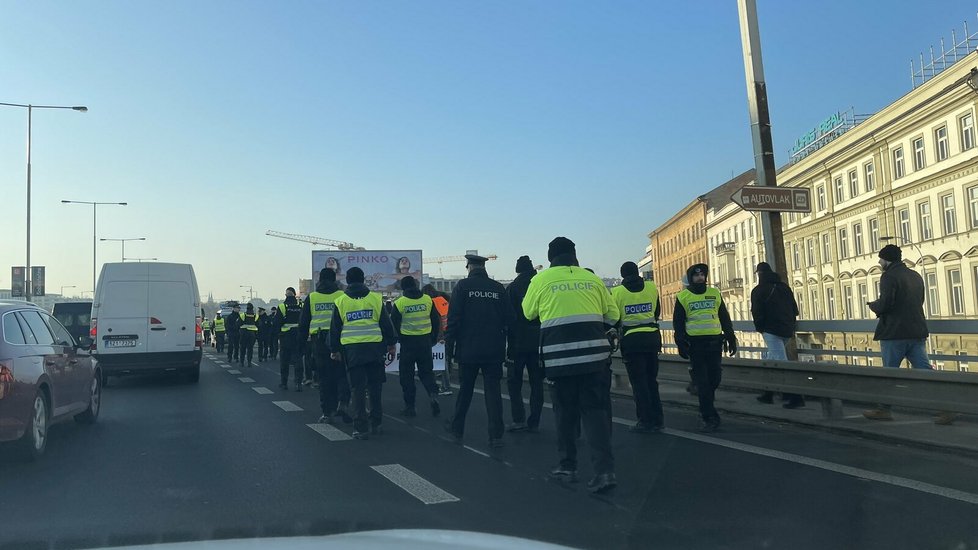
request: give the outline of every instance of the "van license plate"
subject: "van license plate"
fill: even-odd
[[[136,347],[136,339],[114,339],[112,340],[105,340],[104,343],[106,348]]]

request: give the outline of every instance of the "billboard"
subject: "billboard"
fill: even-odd
[[[318,283],[319,271],[325,267],[333,268],[337,274],[337,281],[344,285],[346,284],[345,278],[347,269],[356,266],[363,270],[366,284],[371,290],[383,293],[400,292],[399,281],[404,277],[410,275],[420,282],[422,278],[422,250],[370,251],[342,251],[318,250],[312,252],[312,279],[313,289]]]
[[[45,266],[31,266],[31,276],[32,296],[45,296]]]
[[[23,266],[16,266],[11,268],[11,297],[25,297],[26,277],[26,268]]]
[[[437,372],[445,370],[445,366],[446,352],[444,343],[437,343],[432,349],[433,371]],[[385,355],[385,372],[396,373],[399,371],[400,352],[400,344],[396,344],[396,350],[394,355],[389,354]]]

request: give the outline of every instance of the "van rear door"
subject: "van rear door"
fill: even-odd
[[[149,290],[148,304],[149,322],[147,352],[185,352],[194,350],[196,337],[195,333],[197,312],[189,283],[185,281],[153,281],[148,284]]]
[[[148,305],[147,284],[142,281],[109,281],[104,286],[104,290],[99,297],[97,327],[97,353],[106,355],[122,353],[144,352],[148,351]]]

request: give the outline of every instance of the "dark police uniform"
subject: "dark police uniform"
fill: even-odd
[[[241,321],[239,328],[239,360],[241,365],[250,367],[253,356],[254,344],[257,336],[258,328],[258,317],[252,308],[251,313],[245,313],[240,315]]]
[[[227,349],[227,360],[230,362],[238,359],[239,353],[239,329],[241,325],[241,312],[233,310],[226,319],[225,325],[228,348]]]
[[[501,387],[502,365],[505,359],[506,341],[506,328],[512,322],[513,312],[506,299],[504,286],[489,277],[484,267],[487,258],[474,255],[465,255],[471,267],[468,277],[458,282],[453,293],[449,308],[446,342],[446,357],[455,359],[459,363],[460,390],[456,402],[454,417],[446,427],[459,442],[464,434],[465,418],[470,405],[477,376],[482,372],[491,446],[501,446],[503,431]]]
[[[433,416],[438,416],[440,408],[437,398],[439,391],[433,371],[432,347],[438,342],[440,323],[440,314],[435,308],[431,297],[422,293],[413,277],[406,277],[401,280],[401,287],[404,294],[395,301],[391,312],[391,317],[400,345],[399,370],[399,380],[402,390],[405,406],[402,412],[405,416],[414,416],[416,399],[415,370],[428,395]]]
[[[294,379],[296,391],[302,391],[302,359],[300,353],[300,344],[298,338],[298,325],[302,308],[295,296],[287,296],[285,302],[279,304],[279,332],[280,354],[280,388],[287,389],[290,364],[294,364]]]

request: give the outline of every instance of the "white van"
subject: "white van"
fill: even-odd
[[[136,263],[107,263],[103,266],[95,295],[91,316],[91,337],[94,342],[94,350],[105,377],[130,374],[168,371],[186,374],[192,382],[198,382],[202,350],[202,325],[199,291],[193,268],[188,264],[140,262]]]

